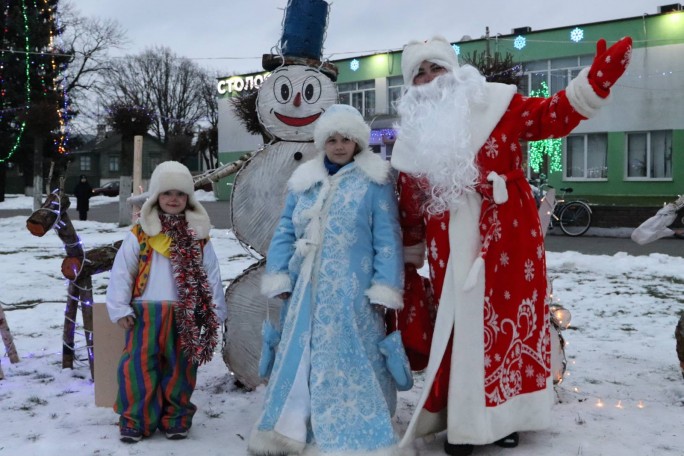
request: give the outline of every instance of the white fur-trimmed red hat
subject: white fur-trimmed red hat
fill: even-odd
[[[208,237],[211,226],[208,214],[201,204],[196,199],[194,193],[194,185],[191,173],[185,165],[175,161],[166,161],[158,165],[154,170],[151,177],[148,192],[149,196],[143,205],[141,209],[139,222],[145,233],[150,236],[155,236],[161,232],[161,223],[159,216],[158,198],[161,193],[172,190],[180,191],[188,195],[185,216],[189,226],[193,229],[198,239],[203,239]]]
[[[417,74],[420,66],[423,61],[427,61],[435,63],[443,67],[452,72],[459,67],[458,58],[455,51],[447,40],[443,37],[439,36],[435,36],[431,40],[423,41],[412,41],[406,44],[403,49],[401,65],[405,86],[413,85],[413,80]]]
[[[340,104],[336,104],[329,107],[320,117],[316,122],[314,133],[314,143],[318,150],[323,151],[327,139],[334,134],[338,133],[343,136],[351,139],[358,144],[361,150],[367,150],[370,138],[370,128],[357,109],[349,105]]]

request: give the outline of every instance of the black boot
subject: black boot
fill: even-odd
[[[505,437],[494,442],[497,446],[505,448],[513,448],[518,446],[519,440],[519,434],[516,432],[514,432],[509,435]]]
[[[474,449],[474,445],[468,444],[452,444],[445,440],[444,449],[445,453],[451,456],[467,456],[471,455]]]

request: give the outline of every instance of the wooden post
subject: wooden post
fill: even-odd
[[[84,274],[76,281],[80,291],[79,298],[81,306],[81,312],[86,342],[86,348],[90,370],[91,370],[91,377],[94,381],[94,366],[93,343],[93,304],[92,281],[92,276],[89,274]]]
[[[16,363],[20,360],[16,350],[4,312],[4,311],[0,305],[0,334],[1,334],[4,346],[11,363]],[[4,378],[4,374],[0,364],[0,380]]]
[[[74,354],[74,341],[75,323],[77,315],[79,294],[79,290],[75,282],[70,282],[68,289],[67,303],[65,311],[63,335],[63,345],[62,368],[73,368]]]
[[[142,193],[140,190],[142,183],[142,165],[143,143],[143,136],[139,135],[134,137],[134,145],[133,168],[133,187],[132,192],[134,195]]]

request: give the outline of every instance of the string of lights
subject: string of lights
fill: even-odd
[[[562,171],[562,140],[557,138],[555,139],[548,139],[537,141],[533,141],[529,143],[529,165],[531,169],[538,173],[541,169],[543,163],[544,155],[548,156],[549,160],[549,168],[551,172]],[[548,98],[549,96],[549,89],[547,83],[543,81],[539,90],[534,90],[530,92],[530,96]]]

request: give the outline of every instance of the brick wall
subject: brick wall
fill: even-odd
[[[636,227],[652,216],[658,211],[659,207],[638,207],[616,206],[596,206],[592,205],[592,226],[605,228],[622,227]],[[682,223],[682,213],[681,211],[673,226],[678,227],[684,226]]]

